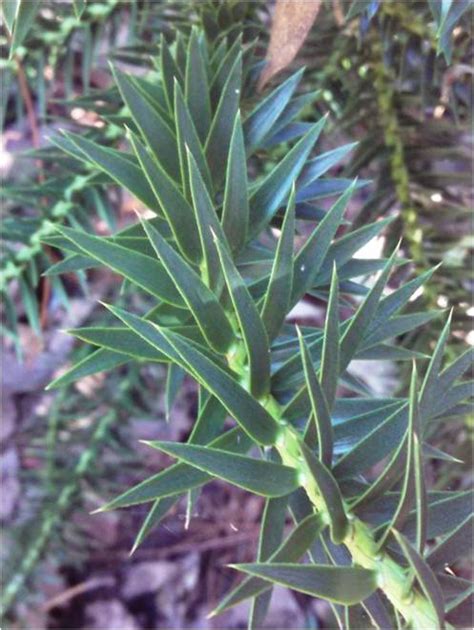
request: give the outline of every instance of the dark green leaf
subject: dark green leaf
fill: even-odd
[[[217,188],[222,181],[225,175],[229,152],[229,148],[234,126],[234,122],[239,108],[242,77],[242,55],[240,52],[236,59],[227,79],[219,101],[205,145],[205,152],[210,171]]]
[[[321,385],[327,404],[330,411],[335,401],[339,375],[339,316],[338,312],[339,304],[338,279],[336,266],[334,265],[329,295],[324,331],[321,364]]]
[[[292,184],[297,178],[308,156],[320,134],[327,118],[322,118],[285,156],[281,161],[263,180],[252,195],[250,201],[250,210],[249,235],[254,238],[270,221],[279,207],[283,204],[291,189]]]
[[[283,496],[298,488],[298,480],[296,470],[283,465],[263,460],[259,460],[232,452],[209,447],[204,447],[195,445],[156,441],[145,442],[153,447],[181,460],[198,469],[262,496],[273,497]]]
[[[228,412],[257,443],[266,444],[275,444],[279,431],[279,426],[269,413],[235,380],[190,344],[188,340],[166,330],[153,325],[133,315],[115,307],[109,307],[125,324],[134,330],[149,343],[169,356],[171,360],[175,361],[179,364],[215,396],[219,399]]]
[[[287,563],[270,563],[266,564],[254,563],[231,565],[236,569],[300,592],[341,604],[352,604],[360,602],[374,592],[377,587],[376,574],[369,570],[357,567],[330,567],[326,565],[302,565]]]
[[[309,548],[324,526],[320,515],[311,514],[301,520],[285,541],[279,545],[278,549],[271,554],[268,559],[269,562],[296,562]],[[215,610],[211,613],[211,617],[217,615],[229,608],[250,597],[253,597],[271,588],[271,584],[266,580],[256,577],[247,577],[231,593],[226,596]]]
[[[226,247],[216,238],[215,242],[218,251],[223,273],[243,338],[247,355],[249,375],[248,376],[251,394],[257,398],[262,398],[268,394],[270,382],[270,351],[268,339],[263,323],[256,306]]]
[[[198,227],[198,232],[203,253],[203,259],[201,263],[201,274],[203,275],[205,283],[216,293],[220,293],[222,286],[222,280],[221,267],[217,250],[214,241],[213,233],[223,240],[225,237],[223,232],[208,191],[199,171],[197,164],[190,152],[187,152],[187,161],[195,220]]]
[[[300,343],[300,350],[304,373],[306,386],[311,404],[311,408],[312,412],[311,419],[315,424],[319,454],[319,458],[324,465],[330,468],[332,464],[333,450],[333,432],[331,418],[326,398],[313,365],[309,350],[299,329],[297,329]]]
[[[229,156],[227,164],[226,178],[222,218],[222,226],[232,251],[239,252],[246,243],[249,217],[247,170],[247,165],[240,113],[239,111],[236,116],[232,133],[229,150]]]
[[[333,470],[338,478],[353,476],[368,469],[376,463],[382,460],[386,455],[392,451],[394,445],[401,442],[406,431],[407,421],[407,412],[406,407],[402,407],[394,406],[393,411],[389,417],[376,424],[375,428],[372,430],[352,448],[339,459],[334,466]]]
[[[291,306],[297,303],[312,286],[320,270],[324,260],[328,252],[332,241],[340,225],[349,200],[353,193],[355,182],[338,200],[327,213],[323,220],[319,223],[318,227],[314,230],[298,253],[295,259]]]
[[[132,331],[125,327],[84,327],[67,331],[83,341],[127,356],[121,358],[133,358],[137,360],[142,360],[162,362],[168,362],[169,360],[167,356],[153,348],[147,343],[136,336]]]
[[[155,157],[162,167],[175,181],[179,181],[180,171],[176,137],[160,114],[157,108],[153,108],[132,77],[114,68],[114,78],[134,121],[138,127],[145,142],[149,146]]]
[[[200,139],[204,143],[208,134],[211,122],[211,109],[209,95],[209,90],[207,73],[199,42],[197,30],[193,29],[189,41],[187,56],[187,61],[185,79],[185,95],[186,101]]]
[[[165,393],[165,416],[167,421],[170,421],[171,410],[174,402],[184,380],[185,372],[178,365],[171,363],[168,368],[167,375]]]
[[[260,532],[259,544],[257,558],[258,561],[266,561],[275,551],[281,543],[286,517],[286,511],[288,499],[288,495],[282,497],[267,499],[265,505]],[[261,628],[264,624],[271,598],[271,588],[253,598],[249,616],[249,628]]]
[[[186,463],[177,463],[146,479],[117,497],[96,511],[107,511],[144,503],[170,496],[179,495],[193,488],[198,487],[212,480],[212,475]],[[210,442],[209,447],[225,449],[229,449],[236,452],[247,451],[250,446],[250,440],[238,429],[232,429]]]
[[[85,376],[96,374],[103,371],[110,371],[117,367],[127,363],[130,359],[122,354],[106,349],[100,349],[95,351],[77,363],[65,373],[60,376],[49,384],[46,389],[55,389],[66,386]]]
[[[277,337],[284,322],[289,306],[292,286],[293,270],[293,247],[295,227],[295,192],[294,185],[290,196],[270,276],[261,311],[261,317],[270,341]]]
[[[432,619],[433,627],[437,627],[441,630],[445,629],[444,616],[444,608],[443,595],[440,587],[432,571],[426,563],[418,553],[410,544],[402,534],[394,530],[394,535],[410,565],[426,597],[432,605],[435,617]]]
[[[162,520],[177,501],[179,497],[173,496],[158,499],[154,502],[142,524],[136,536],[132,547],[130,551],[131,556],[143,542],[149,534]]]
[[[397,250],[395,250],[378,279],[352,318],[341,339],[341,347],[340,351],[341,361],[340,369],[345,369],[348,365],[361,343],[367,329],[370,325],[375,314],[389,275],[394,264]]]
[[[390,524],[385,531],[379,542],[381,548],[384,544],[392,530],[402,528],[414,503],[416,504],[417,524],[417,546],[422,543],[419,539],[421,534],[421,529],[423,529],[423,545],[426,534],[426,505],[417,504],[418,494],[418,485],[415,479],[416,472],[417,446],[417,442],[419,445],[419,415],[417,385],[417,374],[415,365],[413,365],[410,387],[409,398],[409,406],[407,436],[407,446],[405,462],[405,470],[403,482],[400,494],[400,499]],[[423,528],[420,526],[423,522]]]
[[[39,304],[34,290],[24,276],[19,276],[19,285],[21,297],[28,322],[32,329],[37,336],[41,335],[41,326],[39,314]]]
[[[143,226],[164,267],[174,282],[183,299],[192,313],[203,335],[213,349],[219,353],[224,353],[228,348],[233,338],[232,329],[224,311],[213,293],[202,281],[195,271],[183,260],[150,223],[143,221]]]
[[[274,90],[265,98],[261,101],[244,122],[244,131],[248,153],[253,152],[262,142],[272,129],[279,116],[283,112],[301,79],[304,69],[300,69]]]
[[[212,104],[216,107],[218,103],[225,86],[225,84],[231,72],[237,57],[240,53],[242,46],[242,36],[239,35],[220,62],[212,79],[210,91]]]
[[[439,372],[441,371],[441,366],[445,347],[449,334],[451,324],[452,312],[448,318],[439,338],[425,374],[421,389],[420,398],[420,410],[424,414],[432,410],[433,406],[438,404],[438,393],[437,389]]]
[[[190,205],[182,195],[177,186],[154,159],[148,153],[141,143],[131,135],[130,138],[135,152],[152,189],[160,203],[162,211],[168,222],[177,243],[182,253],[193,263],[199,262],[201,255],[201,250],[198,235],[194,225],[194,214]]]
[[[302,175],[299,181],[299,186],[303,186],[311,182],[325,173],[333,166],[341,162],[342,160],[358,143],[351,143],[330,151],[323,153],[309,162]]]
[[[183,301],[174,284],[162,264],[148,256],[130,250],[99,237],[89,235],[84,232],[64,227],[57,227],[61,234],[77,246],[86,254],[92,257],[139,286],[149,293],[172,304],[179,306],[183,305]]]
[[[58,137],[52,139],[55,144],[75,157],[88,162],[108,175],[121,186],[128,190],[148,208],[159,211],[159,206],[145,176],[134,159],[130,159],[126,154],[100,145],[76,134],[64,133],[64,138]]]
[[[164,88],[167,103],[169,111],[173,112],[174,85],[175,77],[178,81],[182,79],[180,72],[172,56],[168,45],[163,34],[161,34],[160,45],[160,53],[159,66]]]
[[[301,443],[301,450],[303,457],[312,478],[316,486],[318,495],[322,498],[328,515],[330,520],[331,534],[333,541],[337,544],[342,542],[347,533],[348,527],[348,522],[342,498],[337,483],[331,473],[326,467],[310,450],[304,443]]]
[[[212,180],[204,154],[203,149],[190,113],[187,106],[179,83],[175,80],[174,106],[176,125],[176,129],[182,180],[186,198],[190,201],[191,199],[186,148],[190,151],[196,162],[200,173],[207,186],[210,190],[212,185]]]

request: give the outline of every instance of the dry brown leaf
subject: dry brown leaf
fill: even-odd
[[[321,5],[321,0],[277,0],[271,30],[270,41],[266,56],[267,63],[262,71],[257,89],[261,90],[273,76],[288,66],[293,60],[301,47],[317,16]]]

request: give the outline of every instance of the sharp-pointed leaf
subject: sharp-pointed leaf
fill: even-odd
[[[172,304],[179,306],[183,306],[183,300],[162,264],[148,256],[130,250],[99,237],[89,235],[84,232],[64,227],[58,227],[58,230],[84,253],[112,269],[133,283],[139,286],[149,293]]]
[[[302,77],[304,70],[302,69],[295,73],[263,99],[252,112],[245,121],[244,127],[247,149],[249,153],[254,151],[262,142],[272,129],[275,123],[284,110],[291,98]]]
[[[65,133],[64,137],[69,144],[64,144],[61,137],[53,139],[54,143],[68,152],[72,152],[73,157],[79,158],[90,163],[96,168],[104,172],[116,182],[128,190],[148,208],[159,211],[159,205],[145,176],[134,158],[126,157],[127,154],[100,145],[76,134]]]
[[[417,522],[416,526],[417,532],[417,547],[421,553],[426,537],[426,499],[423,486],[423,496],[420,495],[421,489],[419,478],[419,407],[417,387],[417,374],[415,365],[413,365],[410,385],[407,435],[406,444],[405,472],[400,494],[400,499],[390,524],[386,529],[379,542],[381,548],[392,530],[402,528],[414,503],[416,507]]]
[[[333,541],[337,544],[341,543],[348,532],[348,520],[346,515],[342,497],[339,490],[337,483],[331,473],[326,467],[310,450],[304,443],[301,446],[301,450],[305,463],[316,486],[318,494],[323,501],[330,520],[331,534]]]
[[[153,529],[161,522],[168,512],[178,500],[180,498],[175,496],[172,496],[161,499],[157,499],[153,504],[143,522],[136,536],[129,555],[132,555],[148,536]]]
[[[106,371],[108,372],[130,361],[130,358],[114,351],[103,349],[96,350],[86,357],[78,362],[66,372],[51,382],[46,389],[56,389],[60,387],[64,387],[84,377]]]
[[[441,630],[445,629],[444,616],[444,603],[441,589],[432,571],[415,549],[411,545],[401,533],[394,531],[394,535],[411,567],[426,597],[432,605],[433,609],[433,627],[437,627]]]
[[[165,394],[165,416],[167,421],[169,421],[171,416],[171,410],[184,380],[185,374],[184,370],[176,364],[171,363],[168,368],[166,381]]]
[[[298,328],[301,356],[305,378],[305,382],[310,400],[312,413],[311,420],[315,424],[319,454],[319,458],[324,465],[330,468],[332,464],[333,450],[333,432],[331,418],[326,398],[313,365],[311,357],[307,346],[301,333]]]
[[[338,314],[339,305],[338,278],[336,266],[334,266],[329,295],[324,331],[320,373],[321,385],[327,404],[329,410],[331,410],[335,400],[340,370],[339,361],[339,312]]]
[[[130,136],[134,150],[153,191],[160,204],[163,214],[166,218],[181,252],[192,262],[199,262],[201,255],[201,250],[198,236],[194,226],[194,214],[190,205],[183,196],[177,186],[154,159],[148,153],[142,144],[132,136]]]
[[[205,145],[205,152],[210,171],[216,186],[219,186],[224,178],[229,154],[229,148],[233,130],[235,118],[239,108],[242,77],[242,56],[240,52],[236,59],[227,79],[219,101]]]
[[[208,474],[215,476],[254,493],[269,497],[279,497],[290,493],[298,487],[297,470],[276,463],[263,460],[259,460],[232,452],[209,447],[169,442],[152,441],[147,443],[151,446],[181,460],[198,469]]]
[[[341,161],[350,151],[356,147],[358,143],[352,143],[324,153],[310,161],[303,172],[299,182],[299,186],[305,186],[328,171],[333,166]]]
[[[164,362],[168,362],[169,358],[164,354],[151,347],[149,344],[139,338],[129,329],[125,327],[84,327],[68,331],[69,333],[85,342],[117,352],[131,358],[138,360]]]
[[[282,497],[267,499],[266,501],[262,519],[257,557],[257,561],[266,561],[278,547],[280,545],[286,520],[286,511],[288,499],[288,495]],[[253,597],[249,617],[249,628],[260,628],[264,625],[265,620],[271,600],[272,590],[270,589]]]
[[[203,179],[200,173],[196,162],[189,151],[187,154],[187,161],[194,213],[203,254],[203,259],[201,263],[201,272],[204,278],[205,283],[213,290],[220,294],[222,287],[222,280],[221,267],[217,250],[214,242],[214,238],[213,234],[218,236],[221,240],[225,238],[212,201]]]
[[[218,251],[223,273],[244,341],[247,354],[250,390],[253,396],[260,398],[268,394],[270,382],[270,351],[268,338],[263,323],[256,306],[249,292],[226,247],[216,238],[215,243]]]
[[[212,180],[204,154],[203,149],[190,113],[187,106],[179,82],[175,81],[174,107],[176,124],[176,130],[181,171],[181,176],[186,198],[190,201],[191,197],[188,169],[186,150],[186,146],[193,156],[197,164],[200,173],[209,189],[212,185]]]
[[[205,338],[213,349],[219,353],[223,353],[228,349],[233,337],[232,329],[224,311],[213,293],[202,281],[195,271],[184,261],[151,224],[144,222],[143,226],[164,267],[174,282],[184,301],[188,306]]]
[[[144,140],[153,153],[156,159],[175,181],[179,181],[180,171],[176,137],[156,108],[152,107],[147,99],[142,93],[132,77],[114,68],[115,80],[135,122],[139,129]]]
[[[312,286],[320,270],[324,260],[328,252],[332,241],[340,225],[349,200],[353,193],[354,186],[351,186],[332,207],[318,226],[309,237],[295,258],[293,283],[291,305],[296,304]]]
[[[231,138],[227,166],[222,219],[222,226],[232,251],[239,252],[246,243],[249,217],[248,187],[247,176],[247,165],[240,113],[239,111],[236,116]]]
[[[160,43],[160,50],[159,67],[163,83],[165,95],[169,111],[173,113],[174,82],[175,78],[181,82],[182,80],[181,74],[172,55],[171,54],[169,46],[162,33]]]
[[[380,276],[352,318],[342,337],[340,354],[341,358],[341,369],[345,369],[348,365],[361,343],[367,329],[370,325],[373,318],[395,260],[396,250],[392,255]]]
[[[211,108],[209,96],[209,90],[207,73],[199,42],[197,31],[193,29],[189,42],[187,54],[187,61],[185,77],[185,98],[201,142],[205,142],[211,123]]]
[[[298,561],[310,547],[317,536],[322,530],[324,526],[320,515],[311,514],[301,520],[285,541],[279,545],[278,549],[269,556],[268,562],[281,562],[290,563]],[[253,597],[272,588],[270,583],[263,579],[256,577],[248,577],[240,583],[238,587],[225,597],[216,609],[212,612],[212,616],[216,615],[250,597]]]
[[[249,229],[251,238],[255,236],[270,222],[277,210],[285,201],[290,192],[291,186],[297,178],[327,119],[323,118],[298,142],[260,184],[252,195],[250,201],[250,218]]]
[[[301,592],[337,603],[346,604],[358,603],[372,594],[377,587],[376,573],[369,570],[357,567],[330,567],[326,565],[300,565],[288,563],[270,563],[266,564],[255,563],[234,565],[234,568],[292,589]]]
[[[142,319],[115,307],[109,307],[125,324],[134,330],[149,343],[178,363],[198,381],[204,387],[220,400],[229,413],[257,443],[266,444],[275,444],[280,430],[279,425],[265,409],[236,381],[227,373],[194,347],[184,338],[167,330],[158,327]]]
[[[261,311],[261,317],[265,327],[270,341],[277,337],[282,326],[289,308],[291,294],[293,273],[293,249],[295,226],[295,209],[294,188],[293,188],[288,204],[280,236],[276,250],[271,272]]]

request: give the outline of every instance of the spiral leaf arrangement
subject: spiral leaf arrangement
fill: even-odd
[[[160,82],[115,71],[115,79],[125,104],[123,113],[130,152],[118,151],[69,132],[55,142],[135,195],[154,215],[107,238],[61,226],[46,242],[67,252],[64,260],[50,270],[50,274],[105,265],[149,297],[150,309],[141,315],[107,303],[117,325],[79,328],[71,333],[98,348],[51,385],[57,388],[79,377],[134,361],[168,364],[168,404],[187,373],[199,386],[199,410],[187,443],[147,442],[178,461],[104,505],[103,511],[146,503],[151,507],[134,543],[136,548],[184,494],[190,515],[203,486],[217,478],[266,498],[257,561],[233,566],[246,577],[213,611],[213,615],[251,597],[250,627],[261,627],[275,583],[329,601],[341,627],[360,627],[362,617],[377,627],[443,628],[463,610],[472,585],[444,569],[464,553],[472,532],[471,494],[428,490],[424,481],[425,460],[450,457],[427,443],[441,421],[464,413],[472,384],[459,381],[473,359],[470,350],[446,368],[441,363],[450,325],[448,320],[420,383],[415,363],[429,358],[393,344],[393,339],[439,316],[436,311],[401,314],[412,295],[431,277],[431,269],[388,294],[384,291],[394,266],[405,263],[394,252],[388,260],[354,258],[359,249],[388,225],[386,219],[351,230],[344,215],[352,193],[365,182],[322,177],[352,146],[317,155],[312,153],[326,121],[300,122],[299,115],[315,94],[295,94],[303,72],[298,72],[256,101],[253,86],[259,68],[252,45],[243,47],[240,38],[222,37],[211,43],[196,29],[170,49],[163,40],[157,64]],[[375,398],[348,368],[354,360],[413,361],[412,378],[408,397]],[[328,303],[324,327],[287,324],[286,315],[308,294]],[[268,163],[264,176],[249,177],[256,154],[262,161],[279,142],[288,147],[279,163]],[[314,205],[317,199],[340,195],[327,212]],[[369,290],[359,281],[360,277],[379,273]],[[351,315],[341,322],[340,306],[352,307]],[[284,539],[288,514],[295,526]],[[339,397],[341,385],[352,397]],[[369,474],[377,464],[379,475]]]

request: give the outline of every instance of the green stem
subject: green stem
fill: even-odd
[[[369,526],[348,511],[347,515],[350,525],[347,535],[342,542],[350,553],[354,562],[359,565],[376,573],[379,587],[385,594],[397,611],[402,614],[409,626],[415,630],[424,630],[437,627],[437,617],[431,602],[417,589],[410,585],[408,590],[407,572],[387,553],[380,549]],[[295,429],[289,425],[283,425],[282,431],[276,447],[284,464],[300,471],[302,486],[316,511],[321,514],[324,521],[329,523],[329,516],[324,502],[300,453],[301,438]],[[280,416],[275,417],[281,422]]]
[[[354,562],[362,567],[376,572],[378,579],[378,585],[395,608],[405,619],[409,627],[415,630],[425,630],[438,627],[437,616],[433,606],[423,593],[409,581],[406,569],[398,564],[390,555],[380,548],[369,526],[349,511],[346,505],[346,514],[350,524],[347,534],[342,543],[350,553]],[[276,447],[284,464],[299,471],[301,484],[317,513],[321,514],[323,521],[329,524],[329,516],[327,509],[301,453],[301,437],[296,430],[282,418],[282,408],[276,400],[270,396],[265,403],[266,410],[278,421],[282,428]]]

